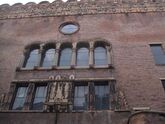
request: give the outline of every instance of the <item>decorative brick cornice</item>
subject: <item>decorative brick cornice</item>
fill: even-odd
[[[57,0],[51,3],[50,3],[46,1],[40,2],[42,3],[36,4],[31,2],[24,5],[20,3],[15,4],[11,6],[7,4],[0,5],[0,19],[4,19],[21,18],[41,17],[53,16],[72,15],[76,15],[93,14],[97,14],[116,13],[135,13],[154,12],[164,12],[165,10],[165,4],[164,0],[160,0],[157,2],[151,2],[154,0],[84,0],[78,1],[74,0],[70,0],[66,2],[62,2],[61,0]]]

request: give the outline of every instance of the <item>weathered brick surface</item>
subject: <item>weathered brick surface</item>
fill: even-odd
[[[130,114],[130,112],[124,112],[122,113],[106,111],[104,112],[93,112],[75,113],[57,113],[59,114],[53,113],[0,113],[0,123],[5,124],[39,124],[37,123],[44,124],[78,124],[76,123],[83,124],[92,124],[90,123],[101,124],[99,123],[106,124],[110,123],[117,124],[127,124],[127,119]]]
[[[129,120],[129,124],[156,124],[154,123],[159,124],[164,124],[165,120],[164,115],[164,113],[160,113],[148,112],[140,112],[142,113],[137,113],[130,117]]]
[[[48,17],[32,18],[20,19],[0,20],[0,48],[1,52],[0,59],[0,82],[1,92],[7,92],[11,81],[14,79],[20,80],[25,79],[37,79],[46,78],[50,75],[56,75],[56,73],[69,74],[75,73],[79,78],[83,76],[92,77],[103,78],[110,77],[114,77],[117,81],[117,86],[124,91],[127,100],[130,107],[134,107],[147,106],[151,107],[151,109],[165,111],[165,96],[163,88],[159,78],[164,78],[165,70],[164,66],[155,65],[149,44],[152,43],[162,43],[165,47],[165,20],[165,15],[163,11],[158,13],[141,13],[119,14],[106,14],[70,16]],[[14,74],[15,70],[21,59],[23,52],[25,46],[31,43],[38,42],[45,43],[50,41],[59,42],[66,42],[64,41],[75,42],[86,40],[94,39],[96,38],[102,38],[108,40],[112,45],[113,55],[114,61],[114,69],[104,70],[94,69],[86,70],[88,69],[80,70],[76,69],[68,70],[50,70],[46,71],[42,70],[38,71],[21,71]],[[61,23],[66,21],[75,21],[80,24],[80,28],[79,32],[70,36],[64,35],[59,32],[58,29]]]
[[[33,17],[43,17],[52,16],[71,15],[78,15],[95,14],[116,13],[114,14],[121,13],[135,13],[144,12],[142,13],[149,12],[161,12],[165,11],[165,5],[164,0],[137,0],[92,0],[94,1],[88,0],[82,0],[78,2],[79,1],[73,0],[69,0],[66,2],[64,2],[60,0],[55,1],[51,3],[47,2],[42,2],[38,4],[33,3],[31,2],[24,5],[20,3],[17,3],[12,6],[10,6],[6,4],[0,6],[0,19],[20,18]]]

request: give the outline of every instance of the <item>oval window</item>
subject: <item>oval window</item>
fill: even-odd
[[[69,22],[62,24],[60,27],[60,32],[64,34],[72,34],[78,31],[79,27],[78,24],[74,23],[69,23],[71,22],[67,23]]]

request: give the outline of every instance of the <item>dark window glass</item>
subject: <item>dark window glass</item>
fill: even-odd
[[[15,110],[22,110],[24,105],[27,93],[27,87],[18,87],[16,95],[12,109]]]
[[[37,49],[35,49],[31,51],[27,60],[26,65],[25,67],[28,68],[33,68],[33,67],[38,65],[38,58],[39,50]]]
[[[74,99],[74,109],[77,110],[86,110],[87,108],[87,100],[88,90],[88,86],[75,86]]]
[[[88,65],[89,57],[88,58],[89,54],[89,50],[87,48],[83,47],[81,48],[79,48],[77,52],[77,65],[80,66],[87,66]]]
[[[45,67],[51,67],[53,64],[55,60],[55,49],[51,48],[53,49],[48,49],[45,53],[45,55],[42,66]]]
[[[60,60],[59,65],[62,66],[70,66],[71,62],[72,49],[70,48],[64,48],[61,52]]]
[[[158,64],[165,64],[165,55],[160,44],[156,44],[154,45],[150,45],[151,47],[152,53],[154,57],[155,63]]]
[[[96,66],[99,65],[97,66],[102,65],[107,65],[107,56],[106,49],[103,47],[96,47],[94,50],[94,62]]]
[[[60,30],[61,30],[62,33],[66,34],[70,34],[74,33],[78,30],[78,26],[74,24],[66,24],[62,26]]]
[[[162,84],[165,91],[165,80],[162,80]]]
[[[47,86],[37,86],[36,89],[35,95],[32,108],[34,110],[42,110],[43,108],[43,107],[45,100],[47,92]]]
[[[108,109],[109,109],[109,89],[108,84],[101,85],[99,84],[95,84],[95,107],[97,110]]]

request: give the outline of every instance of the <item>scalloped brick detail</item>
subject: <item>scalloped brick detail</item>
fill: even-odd
[[[52,2],[52,4],[61,3],[65,3],[61,0],[56,0]]]
[[[29,2],[24,5],[36,5],[36,3],[34,2]]]
[[[43,4],[50,4],[50,2],[48,1],[43,1],[39,3],[40,5]]]
[[[19,6],[23,6],[23,4],[21,3],[16,3],[12,5],[12,7]]]

